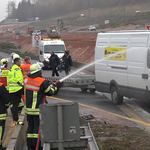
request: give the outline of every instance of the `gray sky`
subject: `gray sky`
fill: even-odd
[[[0,22],[2,20],[7,16],[6,9],[8,2],[9,1],[11,0],[0,0]],[[18,7],[18,3],[23,0],[15,0]]]

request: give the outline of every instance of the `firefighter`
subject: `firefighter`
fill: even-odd
[[[13,126],[15,126],[17,124],[18,120],[18,109],[21,110],[23,106],[23,103],[21,101],[21,95],[22,95],[24,91],[23,84],[23,76],[22,72],[20,68],[21,60],[19,55],[18,54],[14,54],[13,57],[14,64],[11,68],[8,74],[8,81],[9,91],[11,98],[11,109],[13,117]]]
[[[42,79],[42,74],[40,65],[38,63],[34,63],[36,64],[31,65],[30,70],[30,74],[28,74],[24,81],[24,90],[26,102],[25,107],[25,112],[27,115],[28,124],[27,135],[27,141],[28,149],[31,150],[35,150],[36,145],[37,143],[39,127],[39,105],[45,103],[46,99],[45,100],[46,95],[50,96],[54,94],[54,93],[57,89],[58,88],[49,84],[51,83],[43,78]]]
[[[24,78],[27,76],[28,73],[29,75],[30,71],[31,61],[31,57],[27,56],[25,56],[24,60],[24,64],[21,66],[20,67],[22,71]]]
[[[13,65],[14,63],[14,55],[16,58],[17,54],[19,56],[21,61],[21,65],[19,66],[23,65],[22,58],[16,53],[11,53],[10,55]]]
[[[2,140],[5,129],[5,123],[7,115],[7,108],[9,107],[10,103],[10,97],[8,92],[5,87],[3,83],[0,82],[0,150],[2,150],[7,149],[3,147],[2,144]],[[0,75],[2,72],[3,71],[0,71]]]
[[[5,58],[3,59],[1,59],[1,64],[2,66],[1,67],[2,73],[0,77],[0,82],[2,82],[8,91],[7,80],[7,78],[9,71],[8,67],[9,59]]]

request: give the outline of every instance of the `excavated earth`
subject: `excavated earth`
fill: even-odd
[[[134,123],[123,120],[118,121],[118,119],[101,112],[99,112],[92,110],[84,109],[83,107],[80,109],[80,113],[84,114],[89,113],[93,114],[95,118],[93,121],[90,121],[91,127],[97,142],[100,150],[150,150],[150,135],[143,130],[137,127],[138,126]],[[89,63],[94,61],[94,52],[96,41],[96,39],[97,33],[93,32],[73,32],[71,33],[62,33],[61,36],[62,38],[65,42],[67,49],[69,50],[73,60],[79,62],[85,63]],[[3,42],[10,42],[15,44],[16,46],[20,45],[21,46],[21,50],[19,51],[27,51],[32,52],[36,54],[38,54],[38,49],[36,48],[32,48],[32,44],[31,37],[25,33],[24,32],[19,35],[19,39],[17,40],[14,38],[16,37],[14,33],[9,33],[2,31],[0,34],[0,43]],[[85,120],[81,120],[83,124],[88,122]],[[2,30],[1,26],[0,30]]]
[[[97,33],[94,33],[90,32],[88,33],[62,33],[61,36],[63,41],[64,39],[66,46],[66,48],[69,50],[73,60],[78,62],[87,63],[92,62],[94,59],[94,51],[96,40]],[[38,48],[32,48],[32,40],[31,36],[30,36],[25,33],[21,33],[21,35],[19,35],[19,39],[17,41],[15,38],[15,34],[13,33],[7,33],[2,32],[1,34],[0,32],[0,43],[3,42],[9,42],[13,43],[17,46],[20,45],[22,51],[30,51],[35,53],[38,54]]]

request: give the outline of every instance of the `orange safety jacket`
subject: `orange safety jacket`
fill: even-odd
[[[23,62],[25,63],[21,66],[20,67],[22,71],[24,78],[28,75],[27,74],[31,73],[30,72],[30,68],[31,64],[29,63]]]
[[[39,115],[39,105],[43,103],[43,101],[45,101],[46,94],[45,93],[50,90],[50,86],[48,86],[46,90],[42,92],[41,90],[40,92],[40,88],[42,84],[45,80],[44,78],[40,77],[33,78],[27,77],[26,77],[24,81],[24,93],[26,102],[25,107],[25,113],[28,115]]]
[[[7,89],[8,89],[7,84],[8,86],[7,79],[9,71],[9,69],[7,68],[3,68],[1,69],[2,71],[2,75],[0,77],[0,82],[2,82],[6,88]]]

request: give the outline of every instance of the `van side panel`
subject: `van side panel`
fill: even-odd
[[[128,45],[129,37],[128,35],[122,35],[122,38],[118,37],[117,35],[114,37],[112,37],[108,35],[100,36],[98,35],[95,51],[95,61],[98,61],[95,65],[96,81],[95,85],[97,90],[103,92],[110,92],[110,85],[112,81],[116,81],[117,85],[122,85],[127,86],[127,62],[125,61],[117,61],[106,59],[104,53],[106,47],[113,45],[113,47],[117,46],[120,47],[124,47]],[[125,95],[127,94],[127,90],[124,89],[124,91],[123,89]],[[101,59],[105,59],[106,60],[101,61]],[[122,90],[123,88],[123,87],[121,88]]]
[[[118,92],[120,95],[128,97],[139,98],[146,99],[146,95],[145,92],[149,93],[150,92],[147,85],[148,80],[143,79],[143,74],[147,74],[147,51],[150,44],[149,36],[150,34],[149,32],[141,33],[137,33],[131,32],[129,33],[99,33],[97,37],[97,39],[95,51],[95,59],[97,62],[95,65],[95,76],[96,80],[95,85],[96,89],[101,92],[110,92],[110,87],[112,82],[113,83],[117,86]],[[127,47],[127,55],[126,60],[119,61],[117,60],[110,60],[108,59],[100,61],[99,60],[105,57],[104,55],[105,51],[105,47]],[[148,76],[150,76],[150,68],[148,71]]]

